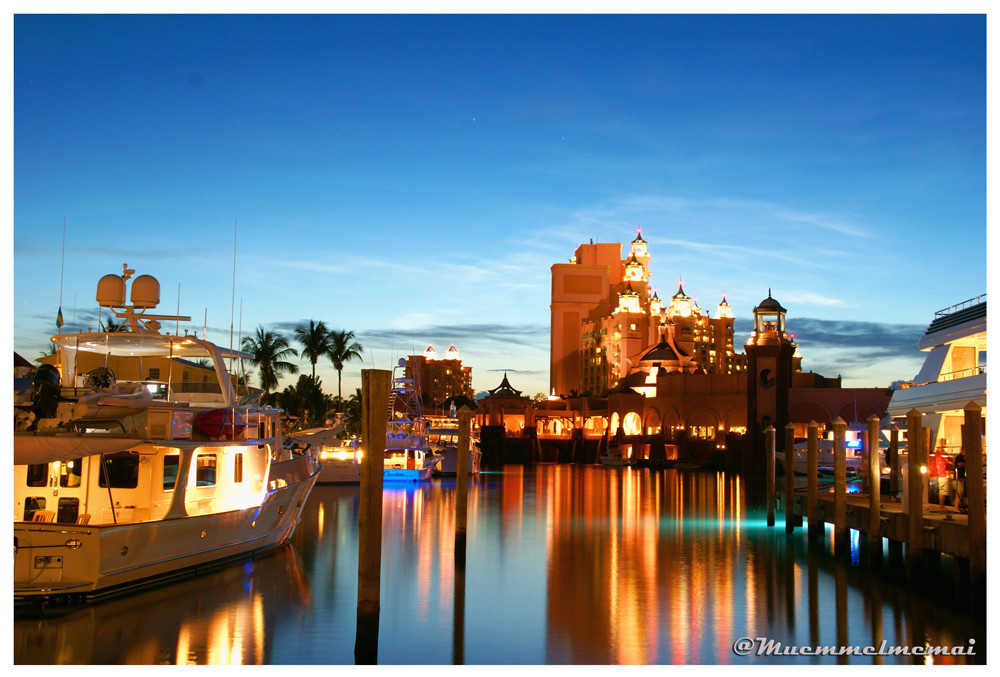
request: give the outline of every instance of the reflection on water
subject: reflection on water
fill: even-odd
[[[808,547],[803,530],[787,538],[782,524],[768,529],[764,512],[750,504],[744,482],[734,475],[544,464],[533,468],[513,466],[477,477],[470,488],[466,569],[455,569],[455,483],[446,480],[384,491],[379,663],[387,664],[779,664],[808,663],[899,664],[926,660],[895,656],[842,657],[738,656],[731,647],[740,637],[761,638],[793,646],[965,646],[974,638],[976,654],[969,662],[985,663],[985,622],[974,622],[943,599],[949,586],[939,583],[935,592],[908,590],[901,574],[883,578],[832,554],[832,532],[820,547]],[[15,620],[15,663],[352,664],[354,659],[357,588],[357,487],[320,486],[315,489],[290,548],[253,562],[58,617]],[[964,657],[937,657],[934,663],[967,662]]]

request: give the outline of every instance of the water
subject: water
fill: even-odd
[[[531,468],[512,466],[479,477],[470,485],[467,558],[464,579],[454,566],[455,481],[436,481],[384,491],[381,603],[378,655],[380,664],[859,664],[931,662],[923,658],[892,656],[824,657],[736,655],[732,645],[743,636],[797,646],[967,646],[972,638],[975,657],[935,657],[932,662],[986,662],[985,621],[976,622],[948,600],[948,583],[910,590],[902,573],[881,577],[858,565],[859,552],[848,558],[834,556],[830,529],[821,545],[810,547],[802,530],[787,538],[779,511],[776,527],[767,528],[765,512],[751,506],[743,479],[722,473],[613,469],[597,466],[541,465]],[[107,664],[353,664],[356,629],[358,486],[317,486],[309,500],[292,545],[272,555],[141,593],[46,618],[14,618],[14,663]]]

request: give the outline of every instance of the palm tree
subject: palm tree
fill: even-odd
[[[264,328],[263,326],[258,326],[255,336],[244,337],[242,341],[242,349],[253,355],[251,362],[260,369],[260,381],[266,397],[272,389],[278,387],[278,377],[284,373],[294,374],[298,373],[298,367],[294,363],[286,361],[288,357],[298,355],[297,351],[289,347],[288,341],[280,334]]]
[[[343,404],[341,385],[342,373],[345,363],[355,359],[361,359],[363,347],[355,341],[354,331],[334,330],[329,333],[330,346],[327,353],[338,373],[338,398]]]
[[[295,339],[302,347],[299,354],[309,359],[312,365],[312,377],[315,381],[316,373],[316,365],[320,357],[328,353],[330,349],[330,332],[322,321],[316,322],[310,319],[308,327],[300,325],[294,329]]]
[[[110,333],[117,332],[125,332],[129,331],[129,326],[125,320],[118,322],[111,318],[109,318],[106,323],[106,331]]]

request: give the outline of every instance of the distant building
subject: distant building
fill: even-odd
[[[734,350],[733,311],[724,294],[712,317],[699,307],[697,301],[685,294],[682,283],[674,295],[664,302],[650,285],[650,254],[640,232],[631,243],[628,258],[621,258],[621,243],[589,244],[579,245],[569,263],[552,265],[550,389],[560,395],[579,394],[604,395],[621,384],[649,347],[658,345],[671,330],[675,349],[684,362],[687,373],[722,374],[744,373],[747,356]]]
[[[475,397],[472,387],[471,367],[462,366],[460,354],[453,343],[443,357],[439,357],[433,346],[429,345],[422,355],[413,355],[408,358],[408,366],[416,373],[425,408],[438,410],[449,397],[464,396],[471,400]]]

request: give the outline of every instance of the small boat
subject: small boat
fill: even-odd
[[[339,425],[331,428],[316,428],[291,433],[289,438],[297,442],[312,444],[318,447],[322,468],[317,480],[317,484],[356,484],[361,482],[361,460],[363,453],[360,448],[359,438],[342,439],[344,427]]]
[[[407,481],[412,482],[429,480],[434,469],[442,461],[443,455],[432,452],[428,439],[429,426],[423,414],[420,391],[416,374],[409,369],[405,359],[400,359],[393,371],[389,406],[384,457],[383,482]]]
[[[434,474],[444,476],[453,476],[457,474],[458,468],[458,448],[459,422],[456,416],[428,416],[429,426],[429,444],[432,451],[443,456],[439,464],[435,467]],[[482,455],[479,445],[478,430],[470,430],[468,474],[473,475],[479,473]]]
[[[605,466],[618,467],[630,466],[636,464],[636,460],[628,456],[626,450],[631,448],[631,445],[622,446],[614,444],[610,444],[605,454],[600,455],[600,463]]]
[[[259,406],[260,392],[244,386],[245,374],[230,370],[253,356],[190,335],[159,334],[160,320],[190,320],[146,313],[159,302],[159,283],[149,275],[138,276],[132,284],[131,305],[125,305],[125,285],[133,271],[126,267],[123,276],[106,275],[98,285],[98,303],[126,321],[129,331],[64,334],[50,338],[58,349],[53,364],[43,364],[36,374],[30,396],[15,408],[13,494],[14,526],[13,586],[15,603],[87,600],[149,585],[228,560],[245,558],[287,545],[321,469],[314,445],[285,446],[280,409]]]

